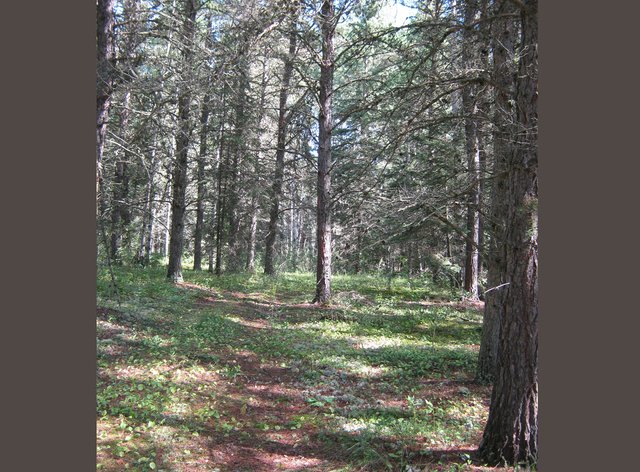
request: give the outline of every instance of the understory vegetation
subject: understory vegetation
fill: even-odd
[[[218,277],[205,272],[185,271],[183,284],[167,284],[165,268],[114,267],[115,287],[108,269],[98,270],[97,352],[98,356],[97,425],[99,470],[238,471],[487,470],[472,463],[471,454],[480,440],[488,412],[490,387],[473,382],[480,340],[482,317],[481,303],[458,302],[459,294],[426,278],[335,275],[333,304],[326,307],[308,304],[315,283],[313,274],[286,273],[276,277],[241,274]]]

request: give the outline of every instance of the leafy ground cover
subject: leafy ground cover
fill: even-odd
[[[331,307],[321,308],[309,304],[314,282],[312,274],[284,274],[276,278],[249,274],[217,277],[205,272],[186,271],[184,284],[167,284],[163,268],[145,268],[114,268],[119,290],[115,293],[106,270],[98,273],[97,346],[97,405],[98,471],[177,471],[403,471],[508,470],[486,468],[472,462],[471,454],[479,442],[488,411],[490,387],[472,382],[480,338],[482,305],[454,301],[457,295],[426,280],[361,276],[336,276],[333,283],[334,299]]]

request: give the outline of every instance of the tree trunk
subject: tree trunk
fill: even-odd
[[[256,127],[257,131],[254,136],[254,147],[257,149],[254,162],[253,171],[249,184],[251,188],[250,193],[251,197],[250,204],[250,215],[251,215],[247,240],[245,270],[251,273],[256,273],[255,262],[257,238],[257,231],[258,221],[260,188],[259,181],[263,159],[263,151],[262,132],[266,106],[268,80],[267,79],[267,63],[263,60],[262,67],[260,90],[260,97],[258,105],[258,116],[256,122]],[[266,57],[266,44],[263,53]]]
[[[479,254],[477,267],[478,277],[480,277],[485,266],[485,212],[484,208],[485,196],[485,182],[487,175],[487,163],[488,125],[490,120],[491,98],[489,93],[490,85],[486,83],[478,87],[477,100],[477,114],[478,118],[476,131],[477,135],[479,164],[478,180],[479,204],[478,214],[479,222],[478,252]],[[491,35],[489,16],[491,12],[489,8],[490,0],[480,0],[479,4],[480,18],[484,22],[480,25],[479,36],[479,67],[485,74],[489,74],[490,67],[489,54]]]
[[[334,63],[334,47],[335,17],[333,0],[324,0],[321,10],[322,48],[322,60],[320,76],[320,98],[318,164],[317,199],[317,248],[316,293],[312,303],[327,304],[331,296],[331,242],[332,238],[331,215],[331,202],[330,198],[331,186],[330,172],[331,168],[332,106]]]
[[[130,104],[132,95],[131,87],[128,83],[131,79],[133,70],[132,57],[138,42],[138,35],[139,27],[137,6],[135,0],[125,0],[123,4],[123,30],[121,34],[123,38],[121,49],[122,61],[122,70],[119,81],[124,82],[124,89],[120,116],[119,137],[123,144],[120,157],[116,162],[113,190],[113,205],[111,231],[111,257],[113,261],[121,262],[120,251],[123,246],[128,245],[131,219],[130,206],[128,200],[135,201],[135,193],[138,187],[133,185],[131,196],[129,192],[129,185],[133,140],[130,126],[131,108]]]
[[[497,370],[488,420],[479,450],[480,457],[490,464],[505,462],[509,464],[536,464],[538,448],[538,379],[537,362],[538,340],[538,310],[537,197],[537,0],[525,0],[521,13],[522,19],[521,37],[522,49],[520,56],[518,79],[516,83],[517,124],[518,128],[514,146],[508,163],[506,236],[505,240],[507,251],[506,269],[509,281],[504,300],[504,316],[500,329],[500,350],[498,356]]]
[[[171,224],[171,201],[169,197],[171,190],[173,162],[169,162],[168,171],[169,178],[164,189],[163,190],[162,201],[165,205],[165,216],[163,228],[163,236],[161,253],[163,257],[167,257],[169,253],[170,230]],[[175,143],[175,138],[171,141]]]
[[[241,165],[245,159],[246,147],[244,140],[246,136],[247,121],[247,93],[249,85],[248,77],[249,71],[246,45],[242,45],[238,67],[240,75],[238,79],[238,90],[235,107],[235,127],[231,142],[231,148],[232,158],[230,164],[226,166],[228,180],[227,193],[227,203],[226,207],[228,224],[228,247],[227,270],[231,272],[237,272],[241,269],[240,250],[241,243],[240,230],[241,226],[239,206],[241,189],[238,185],[238,178]]]
[[[226,102],[224,94],[222,103],[223,107],[223,115],[220,127],[217,157],[217,195],[215,207],[216,222],[215,229],[215,266],[214,273],[219,277],[222,273],[222,258],[223,232],[225,220],[226,206],[226,190],[225,186],[226,174],[226,164],[227,157],[223,157],[225,138],[225,131],[224,127],[225,115],[224,111]]]
[[[151,204],[149,215],[147,222],[146,237],[143,262],[145,266],[148,266],[150,262],[150,258],[152,247],[153,241],[153,237],[155,214],[155,208]],[[156,194],[152,193],[152,198]]]
[[[511,18],[503,18],[496,21],[493,27],[493,72],[495,85],[494,136],[494,157],[490,216],[487,222],[487,231],[490,237],[490,241],[487,262],[487,282],[488,288],[485,294],[485,307],[483,317],[483,327],[476,378],[480,382],[490,382],[494,380],[499,344],[500,321],[503,316],[503,295],[506,290],[506,263],[504,239],[506,209],[505,204],[506,199],[505,174],[506,161],[511,151],[514,115],[511,103],[514,92],[514,79],[511,64],[514,52],[516,25]],[[514,13],[514,4],[508,0],[496,5],[495,15]]]
[[[465,254],[465,276],[463,288],[473,300],[478,300],[478,282],[480,223],[480,187],[480,163],[478,135],[478,126],[476,110],[477,85],[474,81],[465,85],[462,91],[462,98],[464,118],[465,140],[465,148],[467,158],[469,189],[467,208],[467,220]],[[476,66],[476,50],[474,38],[474,31],[466,27],[463,32],[462,55],[463,66],[468,70],[473,70]],[[464,21],[467,26],[474,22],[477,11],[477,1],[472,1],[465,2]]]
[[[479,150],[476,129],[468,133],[472,133],[472,138],[467,133],[467,139],[472,139],[467,145],[467,151],[471,191],[468,197],[467,212],[467,228],[465,250],[465,270],[464,289],[472,300],[478,300],[479,257],[480,231],[480,214],[479,210],[480,200],[479,175],[480,169]],[[475,125],[468,126],[475,128]]]
[[[104,211],[104,199],[102,193],[102,158],[104,150],[109,112],[111,105],[111,97],[113,90],[113,65],[115,54],[114,25],[115,21],[114,12],[114,0],[98,0],[97,5],[97,113],[96,152],[96,195],[99,214],[102,215]]]
[[[212,223],[210,227],[209,267],[207,272],[216,273],[216,264],[221,262],[216,259],[222,254],[218,251],[218,241],[220,236],[219,231],[220,226],[219,211],[219,207],[221,203],[221,188],[222,184],[221,165],[221,149],[224,138],[224,110],[219,127],[216,148],[216,154],[214,166],[214,173],[216,181],[216,196],[212,203],[212,212],[211,217]],[[224,101],[221,103],[224,105]]]
[[[200,122],[201,127],[200,138],[200,146],[197,167],[197,198],[196,223],[194,231],[194,270],[201,270],[202,258],[202,243],[204,228],[204,207],[206,196],[205,173],[205,163],[207,147],[208,124],[210,109],[209,103],[210,97],[208,93],[204,96]]]
[[[124,94],[121,114],[120,115],[120,136],[125,146],[123,152],[124,156],[116,162],[114,179],[113,184],[113,195],[111,227],[111,251],[110,256],[113,262],[120,261],[119,251],[122,245],[123,235],[130,220],[129,213],[129,208],[126,201],[128,194],[129,181],[128,168],[128,163],[130,159],[129,143],[127,138],[130,112],[129,108],[131,93],[127,89]]]
[[[157,165],[156,152],[156,139],[154,137],[150,153],[150,167],[147,171],[147,179],[145,195],[145,204],[137,258],[137,263],[146,267],[149,263],[152,242],[154,211],[155,189],[156,189],[155,178]]]
[[[176,160],[174,166],[172,200],[172,215],[169,248],[169,260],[167,274],[167,278],[173,282],[182,282],[182,256],[184,241],[184,218],[186,207],[187,165],[187,158],[190,134],[190,125],[189,121],[191,100],[191,91],[186,79],[181,87],[178,99],[178,113],[180,127],[176,141]],[[183,27],[185,42],[182,52],[183,63],[189,66],[193,53],[191,47],[195,30],[195,19],[196,15],[195,0],[185,0],[184,23]],[[184,74],[189,74],[188,69]]]
[[[296,18],[293,18],[290,28],[289,43],[289,47],[288,54],[284,61],[284,69],[279,98],[279,110],[277,136],[276,158],[274,179],[271,191],[272,204],[269,215],[269,220],[268,231],[265,243],[264,273],[268,275],[275,275],[274,259],[275,259],[274,251],[277,232],[277,226],[279,215],[279,208],[282,191],[284,171],[285,148],[287,131],[286,108],[289,91],[289,87],[293,69],[293,61],[295,56],[297,35],[296,30]]]
[[[484,267],[485,252],[485,222],[484,213],[485,185],[487,161],[487,130],[485,125],[478,123],[477,133],[478,151],[478,182],[477,186],[478,196],[478,245],[477,243],[478,257],[477,267],[478,279],[481,275]],[[489,115],[488,111],[491,106],[485,96],[479,105],[479,111],[482,121],[486,122]]]

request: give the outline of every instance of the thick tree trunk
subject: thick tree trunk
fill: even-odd
[[[334,71],[334,48],[335,16],[333,0],[324,0],[321,10],[322,48],[322,60],[320,78],[320,100],[317,196],[317,246],[316,293],[312,303],[327,304],[331,296],[331,242],[332,238],[331,215],[331,180],[330,176],[331,162],[332,110],[333,77]]]
[[[182,269],[182,255],[184,244],[184,217],[186,209],[187,163],[187,155],[189,143],[189,139],[187,135],[182,133],[188,133],[188,97],[184,95],[179,98],[179,114],[181,122],[181,127],[176,142],[177,146],[176,151],[176,160],[172,180],[173,184],[172,189],[171,218],[171,223],[169,237],[169,258],[167,276],[172,282],[183,282]]]
[[[279,215],[279,208],[282,191],[284,171],[285,148],[287,131],[287,124],[286,115],[290,81],[293,69],[293,62],[295,54],[297,34],[295,29],[296,21],[294,18],[291,25],[288,54],[284,61],[284,69],[279,98],[279,110],[277,136],[276,158],[274,178],[271,193],[272,203],[269,215],[269,220],[268,231],[265,243],[264,273],[268,275],[275,275],[275,269],[274,262],[275,256],[274,251],[277,232],[277,226]]]
[[[205,163],[207,147],[208,124],[210,109],[209,101],[210,97],[208,93],[204,96],[200,121],[201,128],[200,133],[200,146],[197,165],[197,196],[196,223],[194,231],[194,270],[202,270],[202,242],[204,230],[204,214],[205,210],[204,206],[206,197],[205,172]]]
[[[488,288],[485,294],[485,304],[482,336],[478,361],[477,380],[483,382],[490,382],[494,380],[499,344],[500,321],[503,316],[503,295],[506,290],[506,263],[504,238],[506,207],[506,185],[505,181],[506,161],[511,151],[514,115],[511,103],[514,92],[514,77],[511,65],[514,52],[516,25],[512,19],[504,18],[496,21],[493,27],[493,70],[495,86],[494,135],[494,155],[490,217],[486,224],[490,239],[487,263],[487,282]],[[495,15],[514,13],[514,4],[509,1],[504,1],[496,5]]]
[[[538,445],[538,379],[537,362],[538,340],[538,291],[537,274],[538,270],[537,225],[537,0],[525,0],[522,10],[522,50],[520,56],[518,79],[516,85],[517,122],[518,128],[514,146],[508,163],[506,236],[508,285],[504,299],[504,315],[500,329],[500,350],[498,356],[497,370],[488,420],[479,450],[480,457],[490,464],[497,464],[504,461],[509,464],[533,464],[537,461]]]
[[[169,258],[167,274],[167,278],[173,282],[182,282],[182,255],[184,243],[184,218],[186,207],[187,168],[187,158],[190,134],[190,121],[191,91],[186,79],[179,92],[178,103],[178,112],[180,128],[176,140],[176,159],[173,172],[172,213],[169,248]],[[196,15],[195,0],[185,0],[184,22],[184,38],[185,42],[182,52],[182,57],[185,65],[189,65],[193,54],[191,49],[195,28],[195,19]]]
[[[113,64],[115,56],[114,24],[115,20],[114,13],[114,0],[98,0],[97,5],[97,110],[96,151],[96,194],[98,210],[101,216],[104,212],[104,197],[102,193],[102,158],[105,144],[108,119],[111,103],[111,97],[113,90]]]

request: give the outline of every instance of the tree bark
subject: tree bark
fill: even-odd
[[[489,417],[479,449],[479,456],[491,465],[505,462],[509,464],[536,464],[538,448],[538,375],[537,364],[538,342],[538,312],[537,183],[537,0],[524,0],[521,12],[521,47],[518,78],[516,82],[517,132],[514,146],[508,162],[507,189],[507,209],[505,242],[507,250],[506,270],[509,282],[504,299],[504,315],[500,329],[500,350],[498,356],[497,373],[492,396]]]
[[[227,158],[222,156],[225,149],[225,122],[226,96],[223,89],[222,105],[223,109],[223,114],[220,126],[219,135],[217,157],[217,193],[215,207],[216,222],[215,227],[215,266],[214,273],[219,277],[222,273],[222,258],[223,232],[225,220],[226,206],[226,191],[225,184],[226,176]]]
[[[128,195],[129,185],[128,165],[130,158],[129,143],[127,138],[129,123],[130,112],[129,108],[131,93],[129,90],[125,90],[123,99],[122,110],[120,114],[120,136],[125,144],[126,149],[123,150],[124,156],[116,161],[115,172],[113,184],[113,194],[111,228],[111,251],[110,256],[113,262],[120,261],[120,257],[119,252],[122,245],[124,233],[130,221],[129,207],[126,201]]]
[[[121,262],[120,251],[123,245],[128,245],[131,219],[130,205],[128,201],[130,197],[135,200],[135,192],[138,186],[132,186],[133,194],[129,195],[130,168],[132,153],[131,149],[134,144],[130,128],[131,108],[130,104],[132,95],[130,82],[134,71],[133,55],[138,44],[139,22],[137,5],[135,0],[125,0],[123,4],[123,18],[124,26],[121,34],[122,38],[121,42],[122,68],[119,81],[123,85],[122,104],[120,113],[119,136],[124,146],[116,163],[112,194],[113,198],[111,229],[111,259],[115,262]]]
[[[170,230],[171,226],[171,200],[170,195],[172,190],[173,172],[173,161],[168,161],[167,174],[169,177],[163,190],[162,199],[161,199],[165,206],[164,211],[164,219],[162,243],[161,250],[161,254],[163,257],[167,257],[169,253]],[[175,136],[171,141],[175,147]]]
[[[136,256],[136,262],[144,267],[149,264],[153,235],[154,205],[156,190],[156,168],[157,170],[156,138],[155,131],[153,131],[154,135],[152,141],[149,152],[149,159],[150,163],[148,168],[145,168],[147,178],[145,190],[145,202],[139,240],[138,248]]]
[[[235,126],[230,144],[232,156],[231,162],[226,167],[228,180],[227,193],[227,203],[226,207],[228,224],[228,247],[227,270],[231,272],[237,272],[241,269],[240,250],[241,243],[240,230],[241,225],[239,208],[240,198],[240,189],[238,185],[238,179],[240,167],[244,160],[246,151],[246,146],[245,142],[247,122],[247,93],[249,85],[248,75],[249,71],[247,52],[248,44],[242,44],[239,56],[239,65],[238,90],[235,107]]]
[[[479,254],[477,270],[480,278],[486,261],[485,238],[485,183],[487,176],[487,154],[491,103],[490,86],[487,82],[478,86],[477,101],[478,112],[477,131],[479,166],[478,181],[479,203],[480,207],[478,212],[479,224],[478,250]],[[490,0],[480,0],[479,7],[481,24],[479,31],[479,51],[478,56],[480,69],[487,77],[490,73],[489,51],[491,46],[491,31],[489,17],[491,13],[490,7]]]
[[[322,48],[322,58],[320,78],[320,97],[318,165],[317,196],[317,248],[316,293],[312,303],[327,304],[331,296],[331,244],[332,238],[331,213],[331,178],[330,174],[331,166],[332,106],[333,80],[334,70],[334,50],[335,14],[333,0],[324,0],[321,10]]]
[[[203,102],[200,123],[201,127],[200,136],[200,146],[197,165],[197,196],[196,223],[194,231],[194,270],[202,270],[202,242],[204,230],[204,206],[206,197],[205,166],[205,162],[207,150],[207,145],[208,125],[210,109],[209,101],[211,97],[206,93]]]
[[[289,37],[289,48],[288,53],[284,61],[284,67],[279,99],[279,109],[277,135],[276,159],[274,177],[271,193],[272,203],[269,215],[268,231],[265,243],[264,273],[268,275],[275,275],[275,267],[274,262],[275,256],[274,252],[277,233],[277,226],[279,215],[279,208],[282,191],[284,171],[284,164],[287,127],[286,113],[287,109],[287,101],[292,73],[297,40],[296,23],[296,18],[294,17],[291,23]]]
[[[154,223],[156,210],[154,208],[152,204],[149,209],[149,214],[146,226],[146,237],[144,251],[144,257],[143,262],[144,266],[148,266],[150,262],[150,257],[152,249],[153,241]],[[153,191],[151,194],[152,198],[155,198],[155,194]]]
[[[187,158],[190,136],[190,121],[191,91],[187,80],[183,80],[178,99],[178,113],[180,126],[176,140],[176,160],[174,165],[172,197],[172,213],[169,248],[169,260],[167,274],[167,278],[173,282],[182,282],[182,255],[184,243],[184,218],[186,207],[187,167]],[[188,68],[183,74],[189,74],[188,70],[193,53],[191,49],[195,30],[196,0],[184,0],[184,45],[182,51],[183,64]]]
[[[255,273],[256,269],[255,264],[258,219],[259,207],[259,195],[260,193],[259,180],[263,158],[262,130],[266,104],[268,83],[267,78],[267,62],[263,61],[262,68],[260,92],[260,97],[258,106],[257,131],[254,141],[257,150],[254,165],[252,178],[250,182],[251,190],[250,212],[251,216],[248,236],[247,241],[247,255],[245,267],[246,272]],[[266,47],[264,53],[266,57]]]
[[[486,225],[490,240],[487,261],[487,282],[488,288],[485,294],[485,307],[483,317],[483,327],[476,378],[480,382],[492,382],[495,376],[499,343],[500,321],[503,315],[503,295],[506,290],[506,261],[504,239],[506,207],[506,183],[505,178],[506,162],[511,151],[514,115],[511,103],[514,92],[514,77],[511,65],[514,52],[516,25],[511,18],[501,18],[496,21],[492,28],[493,44],[493,72],[495,85],[494,130],[493,142],[494,156],[490,215]],[[514,13],[514,4],[508,0],[495,4],[495,15]]]
[[[477,108],[476,102],[478,87],[475,81],[467,84],[462,91],[465,137],[465,147],[467,159],[469,190],[467,206],[467,220],[465,252],[465,268],[464,289],[472,300],[478,300],[480,218],[480,144],[478,138],[478,122],[476,114]],[[472,29],[466,27],[463,32],[462,43],[462,57],[463,65],[468,71],[475,69],[477,52],[474,39],[475,35]],[[473,23],[478,9],[477,1],[465,1],[464,21],[467,26]]]
[[[115,54],[114,25],[115,21],[114,12],[114,0],[98,0],[97,6],[97,105],[96,156],[96,194],[98,210],[100,215],[104,213],[104,199],[102,193],[102,159],[106,138],[106,134],[114,82],[113,69]]]

